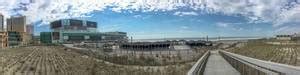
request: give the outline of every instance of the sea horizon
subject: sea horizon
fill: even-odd
[[[170,40],[168,41],[177,40],[182,40],[193,41],[202,40],[207,41],[205,40],[212,41],[227,40],[244,40],[257,39],[266,38],[264,37],[209,37],[208,39],[203,37],[202,38],[198,37],[199,38],[195,37],[195,38],[188,37],[186,38],[153,38],[149,39],[151,38],[147,39],[132,39],[132,42],[154,42],[165,41]]]

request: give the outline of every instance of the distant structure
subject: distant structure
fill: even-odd
[[[26,25],[26,31],[29,35],[33,35],[34,33],[34,25]]]
[[[40,39],[42,43],[78,43],[85,42],[89,43],[102,42],[123,42],[127,41],[127,33],[123,32],[98,32],[97,29],[97,23],[95,22],[82,20],[70,19],[60,19],[62,20],[57,20],[50,23],[51,32],[44,32],[40,33]]]
[[[4,28],[4,17],[0,12],[0,31],[5,31]]]
[[[8,35],[8,46],[10,47],[23,45],[27,45],[32,42],[33,32],[33,26],[29,25],[27,25],[26,18],[26,16],[12,16],[11,18],[7,19],[7,30],[6,28]]]
[[[196,41],[186,41],[186,45],[188,45],[192,47],[203,46],[212,46],[212,43],[208,41],[203,41],[200,40]]]
[[[26,17],[24,16],[19,16],[17,17],[12,17],[8,19],[7,20],[7,31],[23,32],[26,32]]]
[[[133,43],[124,43],[120,45],[120,48],[128,50],[165,50],[170,49],[171,45],[169,42],[135,42]]]
[[[289,41],[287,40],[292,40],[293,36],[291,35],[276,35],[276,39],[279,40],[284,40]]]
[[[294,33],[293,36],[292,40],[294,40],[300,42],[300,33]]]
[[[0,12],[0,47],[2,48],[7,47],[7,34],[4,29],[4,17]]]
[[[5,30],[4,25],[4,19],[5,19],[3,15],[0,15],[0,46],[1,48],[10,47],[22,46],[23,45],[28,45],[32,39],[33,36],[30,34],[33,33],[33,29],[29,34],[27,30],[26,20],[26,17],[24,16],[12,16],[12,17],[7,19],[6,26],[7,26]]]

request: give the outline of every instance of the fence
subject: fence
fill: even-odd
[[[190,70],[189,70],[187,75],[203,75],[203,73],[205,69],[206,64],[209,56],[210,56],[210,51],[207,51],[194,65]]]
[[[242,74],[240,75],[285,75],[285,74],[271,69],[269,68],[264,67],[256,64],[252,63],[240,58],[234,56],[224,51],[219,51],[220,53],[223,57],[228,62],[238,71]]]

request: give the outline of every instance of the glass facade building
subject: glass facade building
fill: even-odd
[[[50,39],[43,39],[42,40],[42,35],[46,35],[44,37],[51,37],[51,43],[73,43],[88,42],[92,42],[90,43],[97,42],[104,42],[108,41],[115,42],[122,42],[127,41],[127,33],[125,32],[97,32],[97,22],[88,21],[71,19],[61,19],[63,20],[59,20],[51,22],[50,29],[51,27],[52,32],[50,32],[51,34],[51,36],[49,36],[44,34],[48,32],[41,33],[41,42],[46,41],[48,41],[44,43],[48,43],[49,42],[48,40]]]

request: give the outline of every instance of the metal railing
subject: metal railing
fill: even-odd
[[[252,63],[246,60],[232,55],[227,52],[223,51],[219,51],[220,53],[226,61],[230,63],[232,67],[233,67],[238,71],[242,74],[240,75],[285,75],[284,73],[277,71],[274,70],[269,68],[258,65],[259,64]]]
[[[187,75],[203,75],[203,73],[205,69],[206,64],[209,56],[210,56],[210,51],[207,51],[193,66],[188,72]]]

